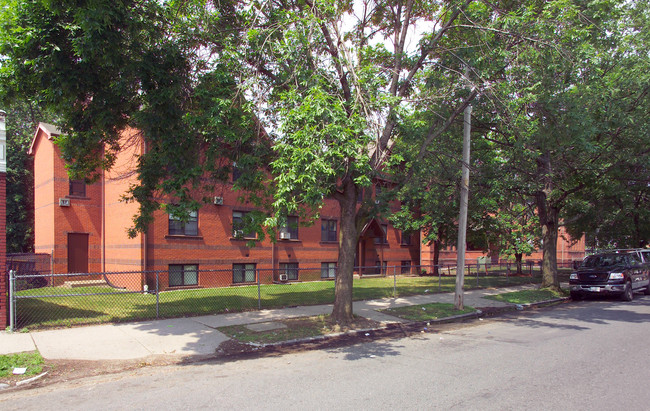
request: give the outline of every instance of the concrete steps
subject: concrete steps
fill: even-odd
[[[66,288],[90,287],[107,287],[109,286],[106,281],[102,279],[96,280],[82,280],[68,281],[64,282],[63,287]]]

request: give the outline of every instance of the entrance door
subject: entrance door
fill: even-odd
[[[88,273],[88,233],[68,233],[68,273]]]

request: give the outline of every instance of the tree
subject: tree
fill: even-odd
[[[511,188],[535,199],[542,235],[543,256],[542,265],[542,287],[558,288],[556,253],[558,228],[562,220],[570,220],[572,216],[566,214],[566,205],[581,192],[598,184],[629,163],[629,149],[640,144],[634,124],[648,105],[648,54],[642,41],[638,38],[642,30],[635,20],[648,12],[639,5],[616,1],[606,1],[594,3],[560,1],[556,2],[532,2],[508,23],[520,27],[514,30],[539,41],[521,43],[508,61],[507,78],[494,91],[499,108],[487,115],[494,128],[489,135],[500,147],[500,155],[507,160],[507,176]]]
[[[342,2],[333,0],[288,2],[110,0],[45,2],[4,0],[0,54],[9,57],[3,62],[2,79],[3,94],[33,94],[59,114],[65,135],[58,143],[73,175],[92,180],[100,169],[110,167],[120,149],[120,133],[127,127],[137,128],[148,145],[137,170],[140,183],[127,196],[141,205],[133,230],[145,230],[153,212],[162,206],[180,218],[199,207],[207,192],[233,172],[233,161],[246,172],[235,186],[262,210],[250,224],[264,221],[271,227],[280,225],[288,212],[314,216],[326,195],[337,200],[340,206],[339,255],[333,316],[342,325],[352,320],[352,278],[355,248],[362,228],[379,211],[365,189],[365,201],[358,207],[357,199],[361,191],[386,174],[388,157],[400,136],[399,124],[421,108],[436,114],[419,141],[416,161],[426,155],[428,146],[452,126],[465,107],[490,86],[495,94],[523,103],[528,83],[515,77],[526,78],[524,58],[532,60],[539,42],[533,37],[549,38],[556,21],[547,24],[543,2],[532,1],[522,15],[510,14],[508,8],[519,9],[510,2],[448,1],[394,1]],[[475,71],[475,87],[469,89],[458,67],[468,63]],[[524,115],[511,124],[512,135],[528,135]],[[496,120],[508,120],[517,105],[513,101]],[[553,64],[552,52],[539,53]],[[537,77],[551,82],[540,68]],[[511,26],[527,36],[512,35]]]
[[[7,110],[7,179],[6,183],[7,197],[7,253],[26,253],[34,251],[34,234],[33,230],[34,222],[33,173],[33,159],[28,153],[36,126],[41,113],[39,109],[30,103],[24,101],[11,104]]]
[[[534,251],[539,249],[539,239],[540,239],[538,218],[535,213],[535,208],[533,204],[521,200],[516,202],[506,201],[499,201],[499,206],[494,216],[495,223],[494,225],[495,229],[494,234],[496,238],[496,242],[502,255],[515,256],[516,274],[522,275],[522,261],[523,255],[529,255]]]

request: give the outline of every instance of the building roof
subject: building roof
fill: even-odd
[[[48,140],[52,140],[53,136],[57,136],[62,134],[60,130],[54,125],[46,123],[40,122],[32,140],[32,142],[28,151],[28,154],[32,155],[35,144],[40,131],[42,130],[45,134],[47,136]]]

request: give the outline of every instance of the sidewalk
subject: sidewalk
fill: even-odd
[[[111,324],[19,333],[0,332],[0,354],[38,350],[45,359],[86,360],[130,360],[143,358],[155,355],[176,355],[189,356],[214,354],[220,344],[230,338],[215,329],[222,326],[252,324],[282,319],[331,313],[332,304],[215,315],[159,320],[119,324]],[[398,318],[377,311],[387,308],[436,302],[453,303],[454,293],[436,293],[396,298],[354,302],[354,314],[384,323],[403,322]],[[464,304],[476,308],[491,307],[506,307],[514,305],[483,298],[485,296],[535,287],[532,285],[494,289],[483,289],[464,292]]]

